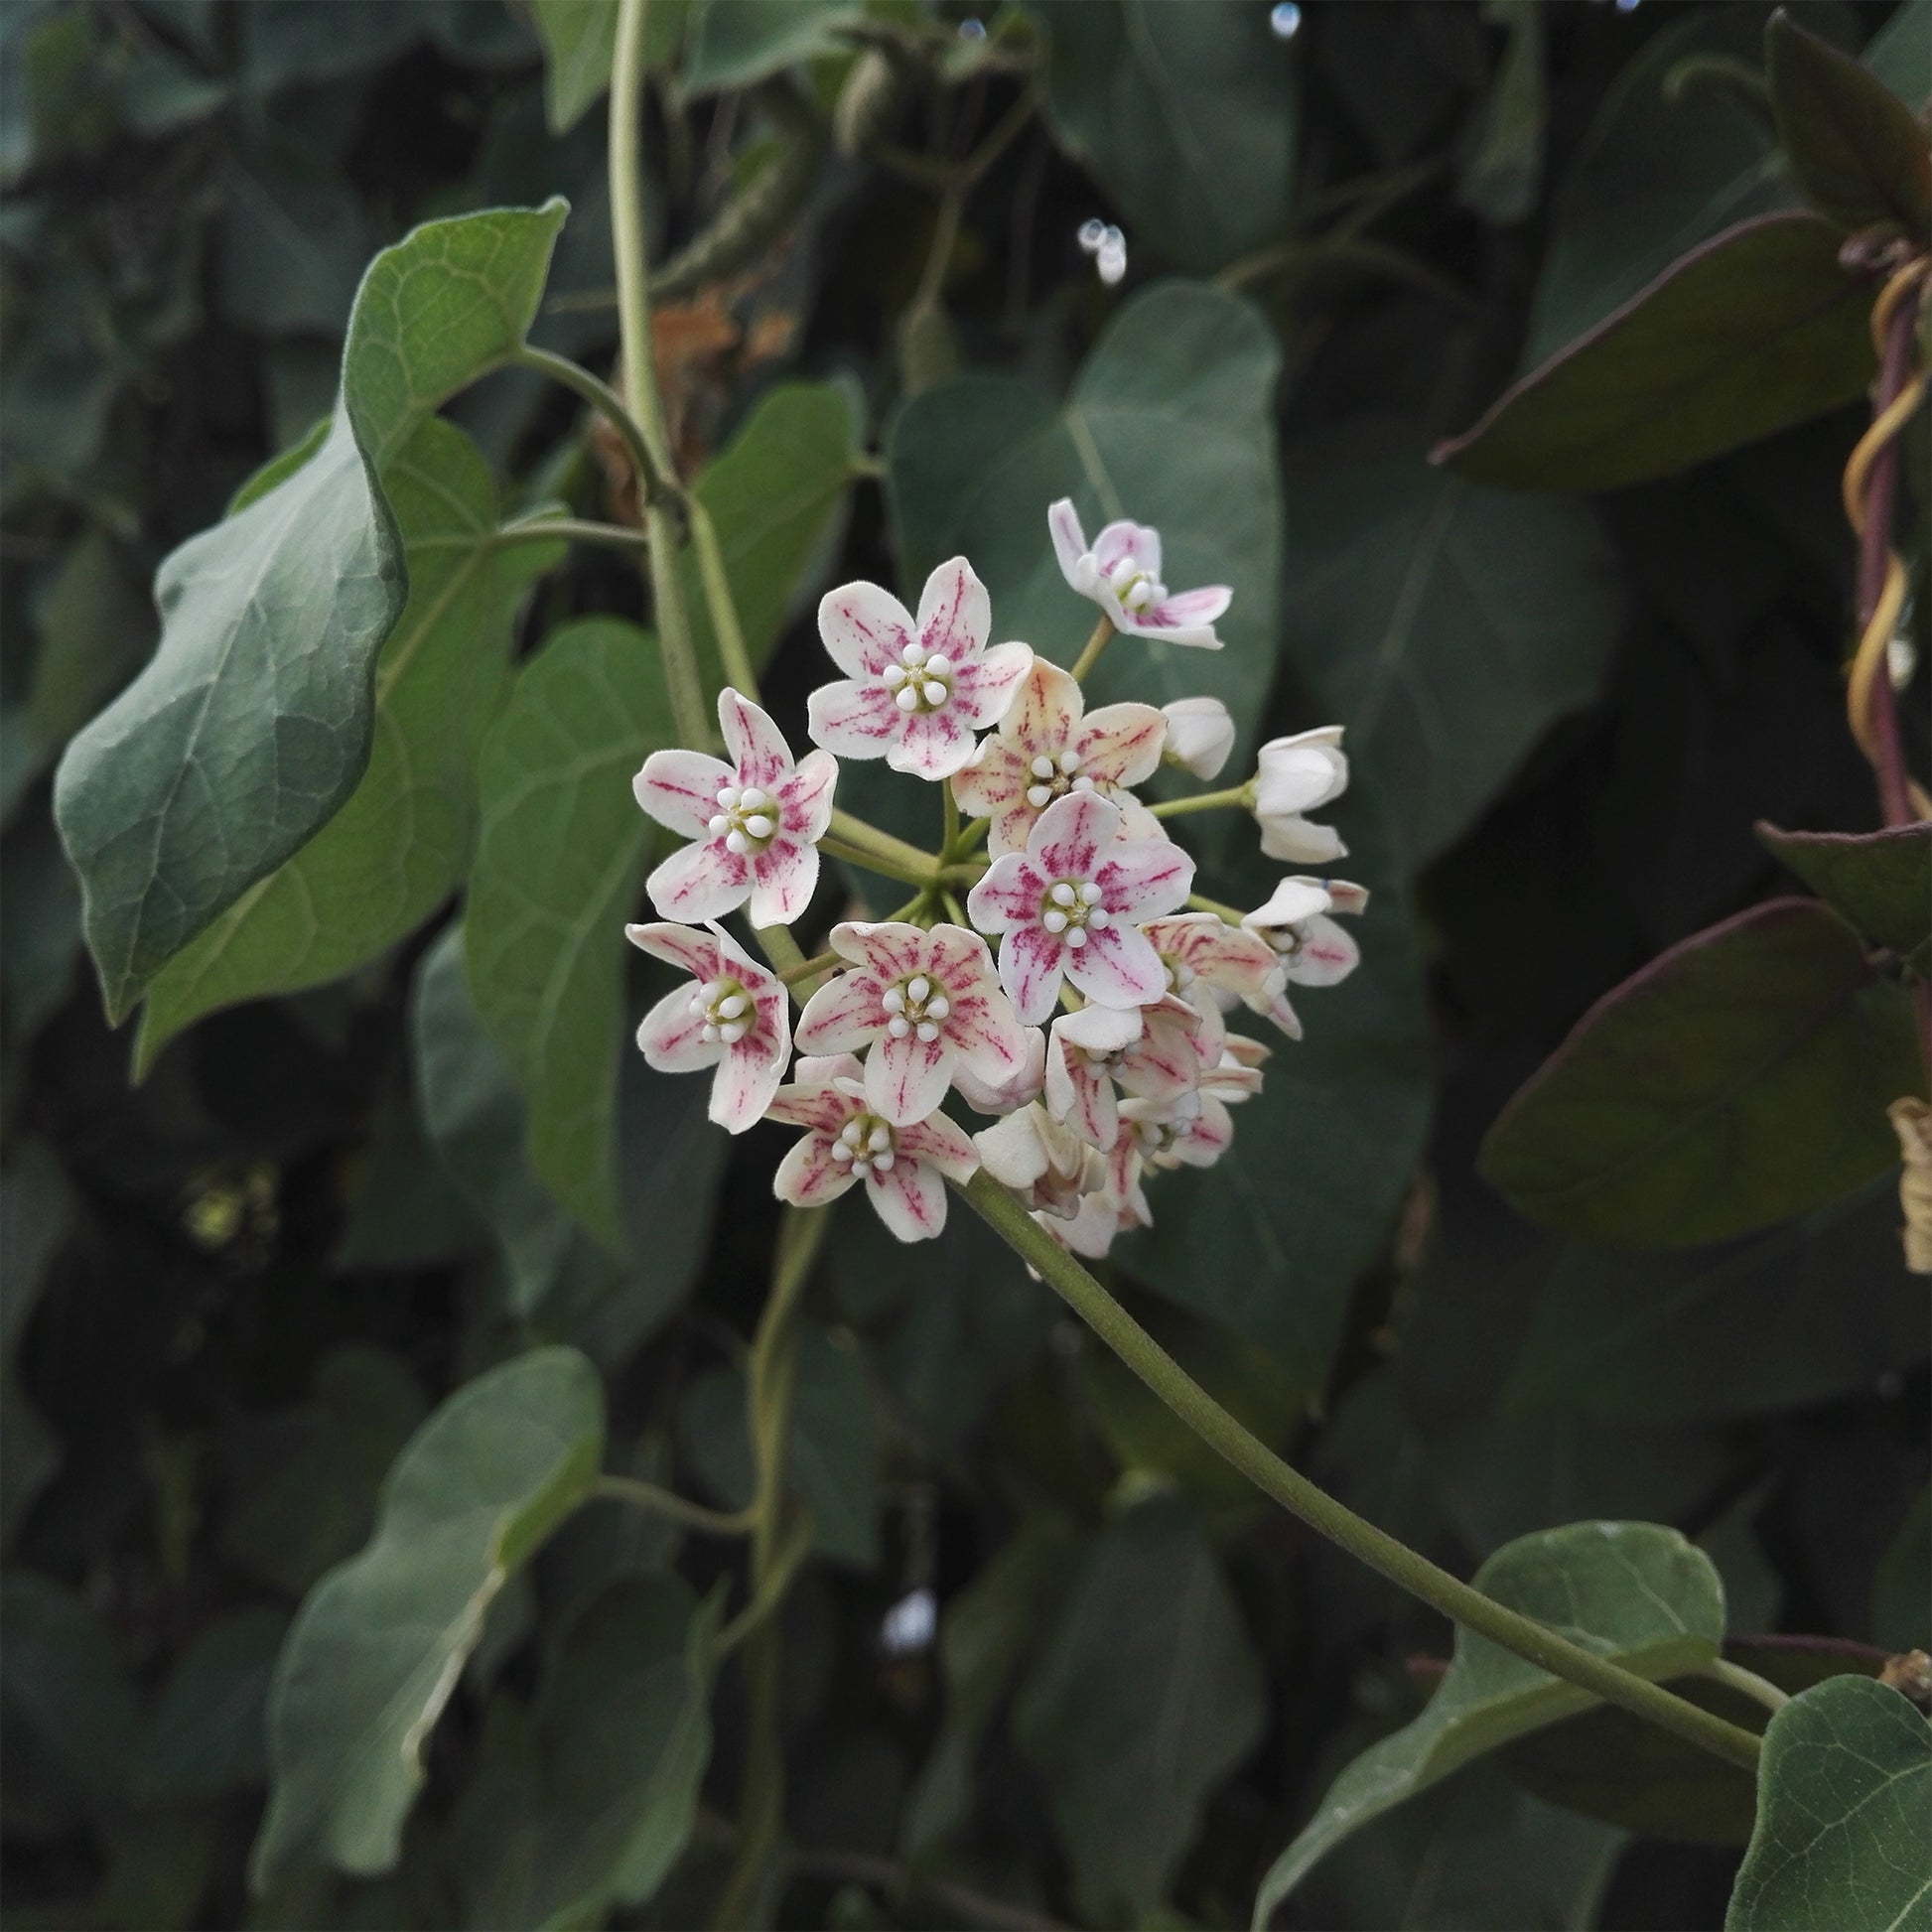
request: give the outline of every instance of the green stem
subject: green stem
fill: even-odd
[[[932,871],[915,872],[866,849],[852,845],[827,835],[818,840],[819,850],[825,855],[842,860],[902,884],[925,885],[932,882]]]
[[[754,1527],[753,1511],[721,1512],[688,1500],[655,1484],[611,1473],[598,1477],[593,1492],[596,1496],[623,1502],[661,1516],[692,1529],[719,1535],[744,1535]]]
[[[650,477],[675,483],[655,378],[642,208],[641,117],[647,0],[619,0],[610,93],[609,172],[625,404],[639,431]],[[656,626],[674,724],[683,745],[705,750],[716,744],[716,731],[706,703],[685,602],[676,535],[663,489],[646,491],[644,521]]]
[[[701,581],[725,683],[755,703],[759,698],[758,684],[731,588],[713,518],[700,497],[693,493],[686,498],[686,508]]]
[[[1790,1701],[1788,1694],[1761,1676],[1725,1659],[1718,1658],[1706,1665],[1702,1674],[1714,1681],[1726,1685],[1774,1714]]]
[[[610,422],[617,431],[637,471],[641,495],[646,502],[672,487],[630,410],[617,392],[593,373],[565,357],[524,343],[513,356],[516,364],[548,377],[579,395]]]
[[[829,950],[809,958],[801,958],[794,962],[783,966],[775,976],[787,987],[838,970],[848,963],[838,954]]]
[[[1103,615],[1071,668],[1070,674],[1077,684],[1091,672],[1111,638],[1117,633],[1111,619]]]
[[[576,518],[535,516],[499,527],[491,538],[492,547],[499,548],[528,542],[553,541],[588,543],[635,553],[646,548],[647,540],[643,532],[625,526]]]
[[[912,883],[923,883],[934,879],[939,868],[932,854],[894,836],[847,812],[834,808],[828,827],[831,837],[855,852],[866,853],[897,868]]]
[[[1254,803],[1252,780],[1240,785],[1158,803],[1149,808],[1152,815],[1158,818],[1170,818],[1212,809],[1235,806],[1247,809]]]
[[[779,1718],[781,1631],[772,1614],[803,1552],[788,1549],[782,1504],[795,1369],[795,1312],[830,1219],[824,1211],[790,1208],[781,1220],[771,1289],[756,1333],[748,1366],[748,1419],[756,1479],[751,1564],[753,1617],[732,1631],[734,1643],[742,1639],[748,1731],[741,1786],[738,1854],[716,1908],[714,1924],[728,1929],[755,1923],[757,1904],[782,1826],[784,1786]]]
[[[1240,910],[1215,899],[1199,895],[1190,895],[1186,903],[1190,910],[1207,911],[1215,914],[1228,924],[1239,928],[1245,915]]]
[[[1491,1599],[1362,1519],[1286,1463],[1207,1395],[1067,1251],[1035,1224],[1022,1202],[982,1171],[961,1190],[969,1204],[1072,1309],[1169,1409],[1261,1489],[1314,1531],[1447,1616],[1537,1666],[1744,1769],[1755,1770],[1761,1748],[1757,1737]]]

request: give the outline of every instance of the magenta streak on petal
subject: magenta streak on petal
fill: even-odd
[[[1057,1000],[1067,951],[1061,939],[1037,925],[1016,925],[1002,939],[999,962],[999,975],[1023,1025],[1038,1025],[1050,1018]]]
[[[1157,953],[1143,934],[1131,927],[1115,925],[1102,929],[1089,928],[1088,941],[1079,949],[1068,949],[1064,962],[1069,980],[1084,994],[1104,1006],[1124,1007],[1149,1004],[1161,997],[1166,987],[1166,975]]]

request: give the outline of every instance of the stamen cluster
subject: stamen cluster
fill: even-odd
[[[1232,1143],[1231,1107],[1260,1091],[1268,1046],[1228,1029],[1228,1015],[1245,1008],[1299,1038],[1289,987],[1332,985],[1358,963],[1356,944],[1332,917],[1361,911],[1367,894],[1346,882],[1293,875],[1246,914],[1192,897],[1194,861],[1167,829],[1174,814],[1231,804],[1255,815],[1266,854],[1305,862],[1342,856],[1340,840],[1303,814],[1340,795],[1348,776],[1335,727],[1266,744],[1247,784],[1151,808],[1135,792],[1162,765],[1213,777],[1237,736],[1224,707],[1208,697],[1086,709],[1078,678],[1017,641],[991,645],[991,601],[963,556],[932,572],[914,616],[879,585],[848,583],[821,600],[820,633],[841,676],[811,693],[807,727],[818,748],[797,762],[775,724],[749,698],[728,688],[718,707],[729,763],[688,749],[652,754],[634,782],[641,807],[686,841],[646,881],[660,922],[625,928],[634,943],[692,976],[646,1016],[637,1043],[660,1070],[715,1068],[711,1116],[735,1134],[763,1118],[803,1129],[773,1180],[781,1199],[814,1206],[858,1185],[899,1239],[928,1239],[944,1227],[947,1189],[982,1168],[1022,1195],[1054,1238],[1090,1258],[1152,1219],[1144,1184],[1148,1173],[1215,1163]],[[1048,531],[1068,585],[1104,617],[1084,665],[1114,632],[1210,649],[1231,594],[1222,586],[1171,594],[1162,581],[1159,533],[1128,521],[1108,524],[1089,547],[1070,501],[1049,508]],[[874,759],[950,788],[945,849],[928,858],[832,809],[840,759]],[[918,894],[894,918],[841,920],[809,963],[776,930],[806,913],[826,838],[844,858],[905,877]],[[742,904],[773,960],[799,961],[782,975],[757,963],[715,920]],[[994,1120],[969,1137],[947,1104]]]

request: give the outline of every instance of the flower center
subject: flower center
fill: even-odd
[[[951,700],[954,669],[949,658],[940,652],[929,652],[919,643],[909,642],[902,647],[898,662],[887,666],[883,673],[884,682],[894,693],[897,708],[908,714],[924,714],[942,709]]]
[[[896,1135],[890,1124],[872,1113],[858,1112],[846,1123],[830,1148],[831,1158],[842,1166],[849,1166],[856,1176],[863,1178],[890,1172],[896,1161]]]
[[[1102,902],[1102,889],[1094,882],[1063,878],[1049,887],[1041,901],[1040,922],[1048,932],[1062,936],[1066,945],[1077,949],[1086,943],[1089,929],[1104,929],[1112,923],[1112,917]]]
[[[1122,557],[1107,574],[1107,582],[1125,609],[1131,612],[1139,612],[1167,599],[1167,587],[1150,573],[1140,569],[1128,558]]]
[[[708,822],[708,829],[713,838],[722,837],[728,850],[739,857],[764,848],[779,830],[779,811],[776,799],[759,787],[726,784],[716,793],[717,810]]]
[[[1170,1152],[1185,1131],[1185,1124],[1154,1119],[1139,1119],[1132,1123],[1134,1133],[1146,1157],[1152,1160]]]
[[[901,979],[886,990],[881,1002],[886,1018],[887,1030],[892,1036],[901,1038],[914,1035],[922,1041],[931,1042],[939,1037],[941,1026],[950,1013],[950,1003],[944,989],[922,974],[915,974]]]
[[[735,1045],[755,1030],[758,1018],[754,1001],[743,985],[734,978],[707,980],[694,991],[690,1004],[693,1012],[703,1017],[702,1038],[705,1042]]]
[[[1076,753],[1068,748],[1055,756],[1043,753],[1035,756],[1030,762],[1029,771],[1031,781],[1026,795],[1028,803],[1035,809],[1042,809],[1056,797],[1070,790],[1091,790],[1095,788],[1093,777],[1080,773],[1080,760]]]

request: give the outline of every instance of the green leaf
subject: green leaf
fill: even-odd
[[[1216,626],[1227,647],[1217,653],[1122,638],[1114,643],[1090,683],[1096,704],[1129,697],[1158,704],[1182,695],[1213,695],[1226,703],[1242,732],[1233,763],[1246,756],[1270,682],[1281,618],[1282,495],[1271,414],[1281,352],[1274,333],[1249,303],[1204,285],[1171,281],[1135,295],[1109,322],[1060,410],[1018,377],[970,374],[939,383],[904,405],[890,433],[888,488],[898,536],[904,592],[913,605],[925,573],[952,554],[966,553],[991,592],[996,637],[1025,637],[1056,662],[1070,662],[1092,628],[1096,609],[1065,586],[1048,539],[1045,509],[1057,496],[1072,495],[1091,540],[1106,520],[1127,517],[1159,527],[1167,581],[1176,589],[1219,582],[1234,588],[1233,606]]]
[[[237,515],[189,541],[164,561],[155,583],[163,635],[146,669],[69,745],[56,779],[56,818],[83,887],[85,926],[111,1023],[119,1023],[161,967],[256,882],[281,865],[344,805],[362,775],[374,731],[373,662],[406,603],[398,531],[376,480],[438,403],[512,354],[534,314],[565,204],[557,200],[536,210],[499,210],[426,224],[373,260],[357,294],[344,354],[341,398],[329,436],[314,458]]]
[[[1539,0],[1482,0],[1483,21],[1505,28],[1507,39],[1493,74],[1472,147],[1461,167],[1456,200],[1496,226],[1522,221],[1535,207],[1543,172],[1549,108],[1543,10]]]
[[[1708,1560],[1674,1530],[1643,1523],[1585,1522],[1520,1538],[1493,1554],[1476,1573],[1474,1585],[1494,1598],[1653,1681],[1694,1669],[1716,1657],[1724,1634],[1723,1587]],[[1595,1700],[1473,1633],[1459,1629],[1449,1670],[1425,1710],[1406,1726],[1363,1752],[1335,1779],[1311,1820],[1275,1861],[1262,1882],[1252,1918],[1259,1932],[1318,1859],[1348,1834],[1471,1760],[1531,1731],[1589,1707]]]
[[[408,563],[409,601],[377,659],[375,728],[369,762],[344,807],[288,862],[250,888],[152,981],[138,1037],[134,1069],[140,1078],[169,1039],[207,1012],[245,1000],[326,983],[363,966],[419,925],[462,882],[476,831],[476,762],[484,730],[508,688],[509,650],[519,598],[530,580],[561,557],[560,545],[496,544],[497,491],[483,457],[460,429],[436,418],[423,423],[382,473],[383,489],[396,516]]]
[[[860,424],[854,398],[838,383],[786,382],[766,391],[725,451],[707,467],[693,490],[711,514],[749,654],[755,667],[762,668],[841,526],[858,471]],[[683,573],[693,635],[709,689],[723,685],[723,671],[695,558],[687,552]]]
[[[417,1432],[389,1473],[373,1538],[358,1556],[331,1572],[306,1598],[278,1663],[270,1707],[271,1798],[251,1860],[251,1884],[263,1891],[286,1869],[324,1862],[362,1875],[391,1869],[399,1854],[403,1822],[423,1780],[422,1749],[483,1628],[485,1612],[507,1580],[587,1496],[600,1467],[604,1438],[603,1396],[596,1372],[574,1349],[545,1347],[502,1364],[450,1397]]]
[[[283,1611],[257,1607],[227,1612],[206,1625],[180,1655],[138,1741],[134,1774],[140,1789],[165,1803],[208,1797],[261,1785],[266,1779],[265,1711],[274,1664],[290,1623]]]
[[[1893,1653],[1912,1648],[1931,1648],[1932,1628],[1932,1486],[1921,1487],[1875,1568],[1871,1584],[1870,1634],[1874,1642]]]
[[[1656,1425],[1786,1411],[1866,1390],[1882,1375],[1923,1361],[1928,1346],[1923,1314],[1901,1291],[1897,1190],[1889,1175],[1849,1200],[1814,1210],[1740,1243],[1685,1257],[1619,1254],[1574,1242],[1549,1243],[1540,1299],[1499,1403],[1504,1416],[1549,1410]]]
[[[1786,832],[1760,820],[1755,829],[1759,840],[1869,942],[1898,954],[1921,978],[1932,972],[1932,823],[1896,827],[1869,834]]]
[[[1333,437],[1291,453],[1287,473],[1288,580],[1295,588],[1285,614],[1285,647],[1314,688],[1319,718],[1343,725],[1360,779],[1387,803],[1406,865],[1418,868],[1467,830],[1554,720],[1597,697],[1626,602],[1616,557],[1592,513],[1582,505],[1478,488],[1409,456],[1358,457]]]
[[[546,70],[545,102],[547,123],[552,134],[566,133],[609,88],[619,9],[618,0],[532,0],[533,23],[544,48]],[[664,68],[674,59],[683,29],[688,0],[654,0],[647,15],[644,57],[647,71]]]
[[[881,1435],[863,1365],[849,1344],[843,1346],[816,1323],[800,1323],[794,1374],[792,1426],[787,1457],[788,1478],[813,1508],[813,1548],[826,1557],[871,1570],[879,1560]],[[745,1508],[754,1498],[754,1475],[746,1434],[744,1377],[737,1368],[720,1368],[693,1381],[686,1394],[680,1425],[687,1451],[707,1487],[729,1509]]]
[[[719,1604],[700,1607],[681,1579],[662,1573],[620,1580],[577,1621],[547,1666],[542,1687],[527,1718],[503,1697],[491,1709],[481,1767],[454,1821],[453,1844],[469,1907],[468,1924],[495,1927],[576,1927],[601,1922],[614,1903],[647,1904],[690,1837],[710,1748],[708,1650]]]
[[[1932,1805],[1932,1731],[1923,1716],[1898,1692],[1862,1678],[1840,1676],[1794,1699],[1774,1716],[1765,1733],[1757,1819],[1725,1919],[1725,1932],[1835,1932],[1852,1924],[1895,1931],[1932,1926],[1932,1863],[1924,1822]]]
[[[1095,1542],[1044,1651],[1022,1689],[1013,1718],[1015,1738],[1044,1779],[1084,1915],[1112,1920],[1121,1909],[1136,1919],[1162,1899],[1198,1828],[1209,1790],[1249,1753],[1264,1729],[1264,1684],[1241,1615],[1215,1557],[1186,1510],[1172,1500],[1156,1500],[1114,1522]]]
[[[1362,948],[1362,963],[1344,983],[1296,998],[1308,1037],[1293,1044],[1279,1039],[1263,1092],[1237,1109],[1233,1148],[1212,1169],[1165,1173],[1149,1185],[1156,1226],[1115,1249],[1132,1276],[1235,1329],[1269,1349],[1299,1390],[1316,1396],[1327,1384],[1353,1287],[1383,1247],[1413,1181],[1431,1111],[1430,1046],[1414,924],[1398,884],[1399,868],[1373,800],[1362,795],[1330,815],[1349,841],[1348,874],[1377,884],[1366,912],[1350,924]],[[1212,878],[1212,893],[1244,906],[1262,903],[1282,871],[1252,848],[1239,867]],[[1246,1030],[1273,1035],[1264,1022]]]
[[[730,88],[745,88],[819,56],[849,51],[850,44],[838,35],[837,28],[863,18],[865,10],[858,0],[691,0],[691,26],[679,87],[687,99]]]
[[[624,922],[636,901],[652,828],[633,798],[629,781],[648,753],[675,740],[656,640],[630,622],[595,618],[564,626],[517,673],[509,699],[484,738],[478,769],[482,820],[464,923],[465,958],[476,1011],[507,1057],[529,1104],[529,1146],[537,1173],[596,1237],[616,1251],[623,1243],[617,1184],[616,1126],[620,1057],[623,1050]]]
[[[1780,8],[1766,29],[1766,74],[1773,112],[1798,185],[1821,212],[1847,228],[1860,229],[1882,223],[1898,224],[1916,242],[1932,224],[1932,147],[1911,109],[1864,66],[1803,30]]]
[[[1922,1081],[1909,998],[1874,972],[1851,928],[1816,901],[1778,898],[1681,942],[1598,1002],[1505,1109],[1482,1142],[1478,1171],[1526,1216],[1558,1231],[1632,1249],[1685,1247],[1744,1234],[1841,1197],[1895,1167],[1896,1143],[1884,1109]]]
[[[1873,37],[1863,53],[1864,63],[1891,91],[1922,112],[1932,94],[1932,0],[1901,0],[1883,27]]]
[[[1287,42],[1270,31],[1268,9],[1237,0],[1192,0],[1184,7],[1140,0],[1029,0],[1050,37],[1046,107],[1057,139],[1119,204],[1137,241],[1142,233],[1174,262],[1191,270],[1212,270],[1281,233],[1287,225],[1297,138],[1297,63]]]
[[[569,1213],[535,1172],[528,1149],[529,1111],[509,1064],[477,1014],[465,973],[462,928],[453,924],[424,957],[411,992],[413,1083],[425,1128],[445,1172],[492,1234],[502,1263],[510,1309],[524,1317],[535,1311],[560,1281],[582,1270],[591,1259]]]
[[[1748,220],[1698,246],[1587,334],[1510,387],[1471,430],[1438,446],[1432,457],[1474,482],[1519,488],[1567,490],[1606,489],[1680,472],[1862,396],[1874,370],[1866,323],[1870,292],[1839,265],[1840,231],[1816,215],[1782,212]]]
[[[285,133],[231,155],[222,180],[221,308],[229,320],[265,334],[337,334],[348,318],[371,247],[368,220],[358,191],[323,159]]]
[[[1521,366],[1532,370],[1638,294],[1688,251],[1741,220],[1794,207],[1798,202],[1767,114],[1725,83],[1696,76],[1697,66],[1721,64],[1736,72],[1756,69],[1767,9],[1759,5],[1735,4],[1672,19],[1644,45],[1616,78],[1567,169],[1555,202],[1552,233],[1539,271]]]

